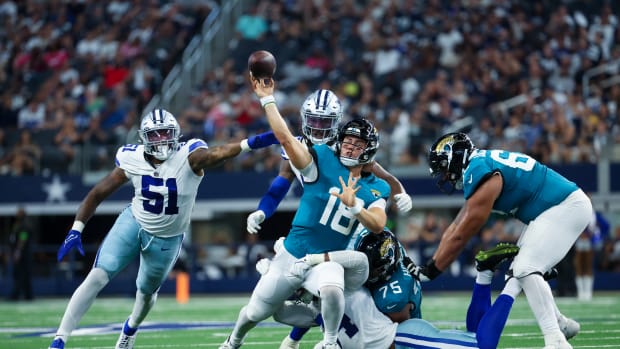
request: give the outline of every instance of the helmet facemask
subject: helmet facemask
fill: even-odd
[[[342,107],[340,102],[336,95],[331,90],[318,90],[306,98],[300,110],[302,122],[302,131],[305,137],[314,144],[325,144],[333,140],[337,135],[338,129],[338,125],[342,117]]]
[[[161,161],[167,160],[173,153],[177,151],[180,137],[180,128],[176,120],[172,114],[162,109],[156,109],[143,118],[139,132],[140,139],[144,146],[145,153],[150,155]]]

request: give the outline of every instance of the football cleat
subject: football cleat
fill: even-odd
[[[136,337],[136,329],[131,329],[128,325],[128,319],[124,324],[119,337],[116,344],[115,349],[133,349]],[[130,332],[132,334],[126,334]]]
[[[241,347],[241,344],[237,345],[232,344],[230,341],[230,336],[229,336],[224,343],[219,346],[219,349],[237,349]]]
[[[578,334],[580,330],[580,324],[576,321],[572,319],[568,318],[563,315],[560,315],[558,322],[561,331],[564,335],[567,340],[572,338]]]
[[[341,349],[340,345],[336,343],[325,343],[322,348],[325,349]]]
[[[299,341],[293,340],[288,334],[283,340],[281,344],[280,345],[279,349],[299,349]]]
[[[53,340],[48,349],[64,349],[64,341],[62,340],[63,339],[57,338]]]
[[[484,251],[480,251],[476,254],[475,259],[475,263],[477,271],[487,271],[485,270],[495,271],[498,265],[504,261],[517,255],[519,251],[519,247],[513,244],[509,243],[500,243],[492,248],[488,250]]]

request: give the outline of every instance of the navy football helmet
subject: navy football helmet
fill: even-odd
[[[463,171],[467,166],[469,161],[469,157],[475,148],[473,143],[465,133],[456,132],[458,133],[449,133],[442,136],[431,146],[428,158],[431,176],[439,178],[438,183],[438,187],[445,192],[451,193],[456,189],[462,189],[463,185]],[[450,183],[453,188],[445,190],[445,183]]]
[[[383,232],[377,234],[369,232],[361,238],[357,245],[357,250],[366,254],[369,264],[369,275],[366,284],[370,289],[390,279],[392,275],[396,270],[401,259],[401,253],[398,241],[392,232],[386,228]]]
[[[379,144],[379,132],[371,122],[366,119],[355,119],[346,123],[340,128],[336,145],[336,153],[339,157],[342,164],[349,167],[366,164],[372,162],[374,159],[378,150]],[[355,159],[347,157],[341,155],[342,142],[346,136],[354,136],[366,141],[366,147],[360,156]]]

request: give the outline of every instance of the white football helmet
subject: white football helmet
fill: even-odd
[[[330,142],[337,136],[339,123],[342,118],[343,113],[341,104],[335,93],[329,90],[319,89],[307,97],[303,103],[300,112],[302,123],[302,131],[305,137],[314,144],[324,144]]]
[[[174,116],[169,112],[163,109],[155,109],[142,118],[139,133],[140,140],[144,145],[145,153],[153,156],[157,159],[163,161],[169,158],[173,153],[177,151],[180,135],[181,137],[180,127]]]

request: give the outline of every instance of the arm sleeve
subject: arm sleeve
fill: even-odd
[[[332,251],[328,253],[330,261],[336,262],[342,265],[346,269],[368,269],[368,260],[365,254],[361,252],[352,250],[342,250],[338,251]]]
[[[257,208],[265,213],[265,218],[271,217],[280,203],[283,199],[291,186],[291,182],[285,178],[281,176],[277,176],[272,182],[267,192],[261,199]]]

